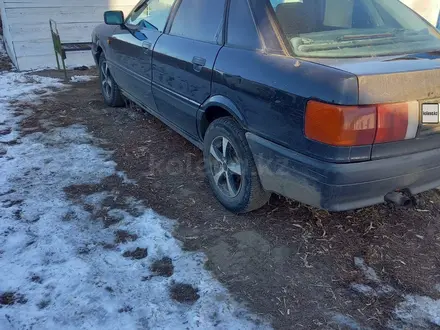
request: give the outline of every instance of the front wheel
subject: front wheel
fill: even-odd
[[[105,103],[109,106],[114,107],[121,107],[125,105],[124,100],[122,95],[118,86],[114,80],[110,72],[109,67],[105,55],[101,53],[99,61],[99,68],[101,87],[102,94],[104,98]]]
[[[227,117],[218,119],[211,123],[206,133],[204,143],[204,154],[205,172],[207,176],[211,187],[216,197],[225,208],[234,213],[245,213],[260,208],[269,201],[270,194],[262,188],[252,154],[245,137],[245,132],[233,118]]]

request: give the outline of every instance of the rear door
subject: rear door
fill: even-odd
[[[197,124],[196,117],[199,107],[211,95],[211,82],[214,64],[218,53],[223,44],[223,31],[225,15],[226,0],[182,0],[176,5],[177,9],[172,16],[166,33],[158,40],[154,49],[153,62],[153,93],[159,114],[189,135],[197,139]]]
[[[173,4],[173,0],[144,0],[137,5],[128,17],[125,24],[125,29],[119,31],[110,38],[109,42],[111,47],[114,52],[115,61],[111,64],[113,67],[114,77],[119,86],[133,97],[140,103],[152,110],[156,110],[156,106],[152,94],[151,86],[152,80],[152,56],[154,46],[157,40],[162,34],[165,28]]]

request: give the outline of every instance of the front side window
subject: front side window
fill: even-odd
[[[440,49],[440,36],[436,30],[398,0],[270,0],[270,6],[272,7],[279,24],[294,54],[303,57],[328,57],[332,58],[347,57],[371,57],[413,53],[436,50]]]
[[[222,33],[225,7],[225,0],[182,0],[171,27],[170,34],[190,38],[196,40],[214,43],[218,40]]]
[[[151,0],[142,2],[134,9],[127,19],[126,24],[131,25],[138,26],[142,26],[148,29],[154,29],[163,32],[169,15],[174,2],[174,0]]]

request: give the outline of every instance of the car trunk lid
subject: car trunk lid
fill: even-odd
[[[422,118],[422,104],[440,104],[440,51],[431,53],[413,54],[375,58],[349,59],[307,59],[315,62],[355,74],[358,79],[359,92],[358,105],[369,105],[417,101],[419,109],[419,126],[415,139],[374,145],[372,151],[372,159],[383,158],[440,148],[440,124],[424,124]]]
[[[307,60],[322,64],[354,74],[358,77],[359,89],[358,105],[363,105],[404,102],[419,100],[427,100],[435,98],[440,98],[440,52],[429,53],[415,54],[369,58],[320,59],[308,58]]]

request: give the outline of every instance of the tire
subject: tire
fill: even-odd
[[[226,209],[234,213],[246,213],[258,209],[267,203],[271,194],[265,191],[262,187],[251,151],[248,145],[243,128],[231,117],[223,117],[212,122],[208,128],[205,136],[203,154],[204,156],[205,172],[212,190],[219,201]]]
[[[107,61],[105,57],[104,53],[101,53],[99,60],[99,73],[101,85],[101,91],[105,102],[108,106],[113,107],[124,107],[125,103],[124,99],[118,86],[114,80],[107,65]]]

